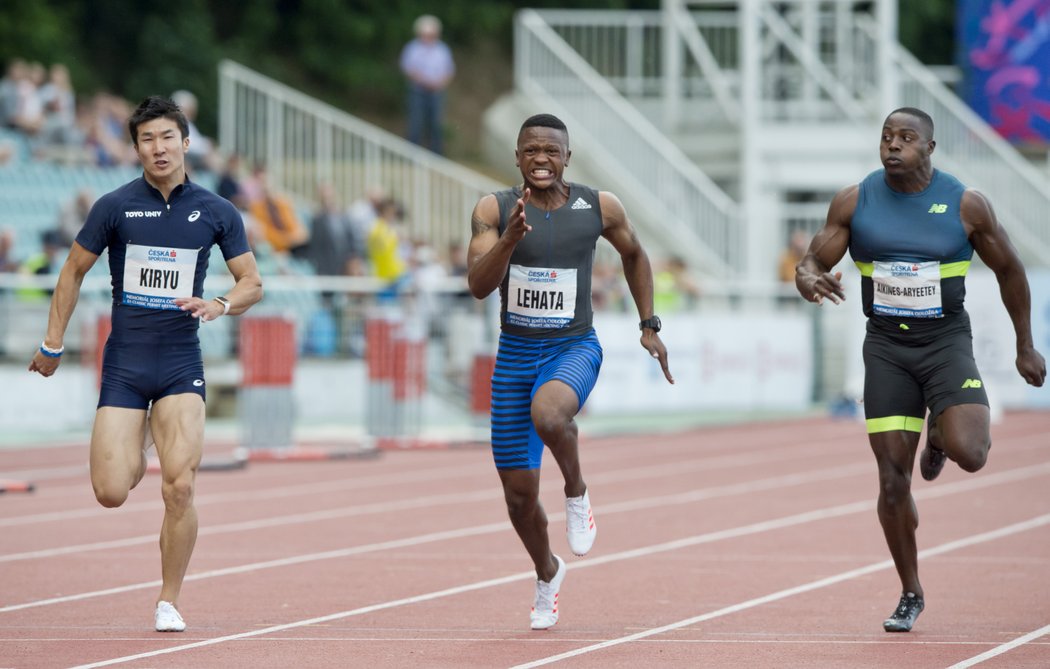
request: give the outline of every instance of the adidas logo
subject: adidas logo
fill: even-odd
[[[571,209],[576,210],[592,209],[592,206],[588,203],[581,197],[577,197],[579,198],[572,204]]]
[[[962,389],[976,389],[982,387],[982,382],[978,379],[967,379],[961,386]]]

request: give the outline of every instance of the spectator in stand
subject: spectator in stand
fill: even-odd
[[[371,231],[371,227],[379,215],[379,206],[388,199],[387,191],[379,185],[373,185],[366,188],[364,197],[353,202],[348,209],[348,213],[353,231],[358,240],[366,241]]]
[[[183,112],[189,124],[189,136],[190,142],[187,154],[187,164],[191,169],[212,172],[217,171],[219,162],[215,153],[214,142],[200,132],[195,123],[198,112],[198,101],[196,96],[188,90],[177,90],[172,94],[171,99]]]
[[[789,289],[795,286],[796,266],[806,254],[811,237],[801,229],[795,229],[789,236],[788,244],[782,252],[778,261],[778,278],[784,287],[784,292],[777,299],[778,304],[783,307],[802,305],[802,300],[795,290]]]
[[[4,125],[30,136],[37,135],[43,123],[43,108],[38,89],[46,72],[40,63],[29,63],[20,59],[14,59],[10,64],[0,92],[3,107]]]
[[[86,142],[96,165],[106,167],[133,165],[139,160],[133,148],[124,123],[131,116],[132,108],[123,98],[104,92],[99,92],[93,97],[90,108],[83,118]]]
[[[806,254],[810,239],[808,235],[801,229],[795,229],[791,234],[787,245],[781,254],[778,263],[778,277],[781,282],[790,284],[794,286],[796,274],[796,266]]]
[[[20,264],[14,257],[15,238],[15,231],[9,227],[4,227],[0,229],[0,273],[6,273],[18,271]]]
[[[663,268],[654,275],[654,310],[660,313],[668,313],[685,310],[694,307],[701,294],[699,287],[690,275],[685,260],[678,256],[672,256],[664,264]]]
[[[318,206],[311,220],[310,233],[310,241],[304,255],[319,275],[338,275],[359,276],[364,273],[364,254],[359,240],[354,233],[348,213],[338,205],[335,191],[331,184],[323,183],[318,187]]]
[[[86,187],[79,190],[74,197],[63,204],[59,211],[56,229],[65,247],[69,249],[87,218],[89,212],[95,201],[95,196],[91,189]]]
[[[24,60],[15,57],[7,65],[4,76],[0,81],[0,127],[15,129],[19,105],[19,89],[20,81],[26,74],[26,64]]]
[[[257,193],[249,204],[249,211],[256,224],[261,235],[268,243],[276,254],[291,254],[298,257],[304,252],[310,235],[300,220],[290,199],[271,187],[265,168],[261,164],[256,166],[252,180]]]
[[[20,273],[31,276],[38,276],[57,275],[62,265],[58,255],[69,247],[63,243],[59,230],[46,230],[41,235],[41,250],[27,259],[20,268]],[[17,293],[20,300],[27,300],[48,299],[54,290],[33,287],[19,289]]]
[[[415,144],[428,147],[435,153],[444,155],[443,134],[443,117],[445,92],[456,70],[451,51],[447,45],[440,39],[442,27],[440,20],[432,15],[421,15],[414,22],[415,38],[406,44],[400,55],[400,67],[408,81],[408,115],[409,126],[408,139]],[[429,142],[424,145],[424,135]]]
[[[369,233],[367,245],[373,275],[388,283],[387,289],[378,294],[381,299],[392,299],[401,291],[408,276],[402,245],[401,222],[404,216],[403,207],[395,200],[391,198],[380,204],[378,215]]]
[[[248,205],[246,194],[242,185],[240,173],[241,161],[239,154],[233,153],[227,159],[218,180],[216,193],[222,197],[230,201],[240,210],[246,210]]]
[[[44,117],[40,134],[38,150],[43,157],[67,157],[55,152],[82,146],[84,141],[83,133],[77,126],[77,117],[76,100],[68,68],[63,63],[56,63],[51,66],[47,81],[40,89],[39,94],[42,104]]]

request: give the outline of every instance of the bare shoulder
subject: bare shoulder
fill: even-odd
[[[851,222],[853,215],[856,210],[860,192],[860,184],[853,184],[843,188],[836,193],[831,202],[828,212],[828,222],[848,226]]]
[[[962,195],[960,207],[960,214],[967,233],[988,230],[995,227],[996,218],[990,201],[984,194],[977,190],[968,188]]]
[[[599,191],[599,202],[601,209],[604,228],[614,227],[626,224],[628,219],[624,206],[619,198],[613,193],[609,191]]]
[[[473,236],[477,236],[486,232],[498,228],[499,220],[499,207],[497,199],[494,194],[488,194],[479,199],[473,211],[471,218],[471,227]]]

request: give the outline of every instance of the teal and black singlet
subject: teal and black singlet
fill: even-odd
[[[860,183],[857,205],[851,222],[850,254],[862,273],[862,303],[868,322],[864,348],[865,370],[865,411],[869,433],[896,430],[921,431],[927,406],[935,417],[948,406],[966,403],[988,403],[973,357],[969,318],[964,308],[965,280],[974,250],[966,234],[960,211],[965,186],[951,175],[935,169],[929,187],[918,193],[897,193],[886,183],[884,170],[876,170]]]
[[[598,191],[578,184],[570,184],[569,197],[564,206],[549,212],[526,204],[526,219],[531,228],[511,255],[509,270],[500,287],[502,329],[492,381],[491,436],[494,461],[498,469],[539,469],[544,447],[531,418],[531,402],[537,389],[550,380],[560,380],[574,389],[580,409],[597,381],[603,354],[592,325],[591,282],[595,246],[603,230]],[[508,217],[522,192],[516,188],[495,193],[500,208],[500,235],[505,231]]]

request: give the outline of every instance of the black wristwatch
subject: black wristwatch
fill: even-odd
[[[639,329],[644,329],[648,328],[653,330],[654,334],[660,332],[662,326],[660,318],[655,315],[647,319],[643,320],[639,323]]]

